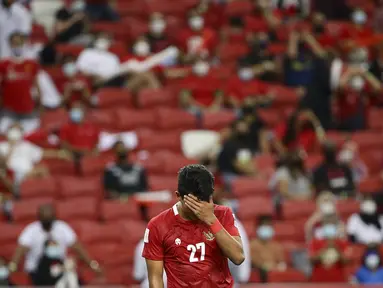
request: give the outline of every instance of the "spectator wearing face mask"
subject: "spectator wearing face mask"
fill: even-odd
[[[378,213],[377,208],[377,204],[370,198],[365,198],[361,203],[360,208],[360,212],[352,215],[349,217],[347,225],[347,233],[350,241],[354,243],[365,244],[369,244],[373,238],[379,243],[382,243],[383,237],[383,222],[381,217]]]
[[[256,176],[256,169],[252,160],[252,153],[248,141],[249,130],[249,126],[246,121],[242,120],[237,120],[233,125],[231,136],[223,143],[222,149],[218,155],[217,162],[218,170],[223,178],[225,184],[230,190],[230,184],[232,180],[239,176]]]
[[[119,20],[119,16],[114,7],[113,6],[113,1],[111,0],[85,0],[85,11],[87,15],[91,20],[92,21],[117,21]]]
[[[267,279],[267,272],[272,271],[284,271],[287,266],[285,260],[283,249],[281,245],[273,239],[274,233],[275,233],[271,222],[271,216],[264,215],[259,217],[258,222],[258,226],[256,232],[257,237],[250,241],[250,248],[252,267],[259,269],[261,281],[266,283]]]
[[[337,39],[332,35],[331,34],[326,27],[327,21],[326,16],[323,14],[318,12],[314,12],[312,16],[311,25],[312,29],[311,29],[313,34],[312,34],[321,46],[325,49],[329,49],[334,47],[337,41]]]
[[[327,234],[327,230],[329,226],[334,226],[336,230],[335,233],[336,233],[335,237],[341,239],[345,239],[346,235],[346,229],[344,224],[337,213],[337,209],[335,207],[335,209],[328,207],[322,207],[323,210],[322,215],[320,222],[317,222],[312,231],[313,239],[325,239]]]
[[[98,155],[98,145],[100,134],[100,130],[92,123],[86,120],[86,111],[84,107],[79,101],[73,104],[71,109],[69,113],[70,117],[70,122],[61,127],[59,136],[61,143],[61,147],[72,154],[75,161],[77,161],[86,155]]]
[[[7,266],[4,258],[0,256],[0,286],[6,287],[9,286],[13,286],[9,278],[10,274],[9,270]]]
[[[339,161],[344,164],[349,166],[352,171],[355,183],[359,183],[367,177],[369,173],[368,168],[365,164],[363,160],[360,158],[359,153],[358,145],[355,143],[351,141],[347,141],[342,147],[341,151],[339,152],[338,157]]]
[[[198,107],[198,110],[207,110],[216,111],[223,108],[224,100],[224,96],[220,86],[221,82],[217,79],[213,78],[209,73],[210,69],[210,64],[207,60],[200,59],[195,62],[192,68],[192,74],[187,76],[181,80],[180,86],[184,88],[180,92],[180,104],[183,109],[193,112],[197,109],[191,107]]]
[[[91,105],[91,89],[90,84],[88,79],[79,73],[78,73],[76,65],[74,62],[71,61],[64,64],[62,68],[67,80],[64,87],[64,91],[62,97],[62,105],[69,107],[75,102],[80,101],[85,105]]]
[[[0,153],[6,160],[8,170],[9,169],[14,173],[16,182],[19,182],[26,177],[39,177],[47,175],[49,172],[44,166],[39,164],[42,159],[61,159],[68,160],[68,155],[64,151],[48,149],[43,149],[23,139],[23,131],[19,124],[15,124],[10,127],[7,133],[7,140],[0,143]]]
[[[340,197],[350,197],[354,196],[356,191],[355,187],[355,183],[353,177],[351,169],[346,165],[338,161],[337,156],[337,152],[335,144],[327,141],[323,144],[322,149],[323,156],[324,160],[318,167],[316,167],[313,173],[313,183],[316,189],[316,192],[319,193],[322,191],[331,191],[335,196]]]
[[[162,14],[158,13],[154,13],[150,16],[149,23],[149,32],[146,34],[146,38],[150,47],[150,51],[153,53],[157,53],[165,49],[171,45],[171,43],[167,34],[166,33],[167,24],[166,20]]]
[[[383,284],[383,269],[380,251],[378,248],[366,248],[366,250],[362,260],[362,264],[360,268],[356,272],[353,279],[353,282],[360,285],[370,285]]]
[[[371,28],[367,25],[368,20],[368,16],[364,10],[360,9],[355,9],[351,14],[351,20],[353,24],[353,26],[349,29],[345,29],[341,35],[340,34],[339,38],[344,41],[344,45],[346,48],[349,47],[353,47],[355,43],[354,42],[355,40],[359,40],[369,38],[373,36],[373,32]]]
[[[336,225],[332,224],[326,224],[323,228],[324,239],[313,239],[310,243],[308,248],[311,262],[313,267],[311,278],[311,282],[316,283],[321,283],[325,282],[330,283],[346,282],[346,277],[344,268],[349,261],[348,258],[348,243],[344,240],[338,238]]]
[[[21,259],[25,256],[24,270],[29,274],[32,282],[35,286],[44,285],[46,279],[39,273],[44,272],[45,276],[56,278],[60,273],[60,267],[51,267],[51,265],[62,263],[66,259],[68,248],[72,248],[76,252],[77,256],[81,259],[96,273],[101,273],[100,266],[97,261],[92,260],[87,253],[78,240],[74,231],[66,222],[56,219],[56,214],[52,205],[46,204],[39,207],[38,212],[38,221],[33,222],[24,228],[18,239],[18,245],[12,258],[12,260],[8,265],[10,272],[16,272]],[[48,271],[53,274],[46,274]]]
[[[180,32],[179,36],[177,41],[179,45],[184,53],[184,62],[193,62],[196,58],[205,57],[209,55],[213,55],[217,40],[217,36],[215,31],[204,26],[204,18],[195,10],[190,10],[188,17],[188,28]]]
[[[6,160],[4,156],[0,155],[0,210],[1,208],[0,214],[1,213],[8,217],[10,216],[12,205],[12,201],[14,197],[15,189],[14,180],[14,174],[7,166]]]
[[[273,7],[273,2],[268,0],[253,0],[252,2],[253,4],[252,17],[264,20],[267,25],[269,29],[269,34],[271,37],[273,41],[278,39],[277,38],[276,31],[280,24],[282,23],[283,13],[281,10],[274,6]]]
[[[356,67],[349,67],[342,76],[340,80],[336,101],[337,108],[335,113],[338,125],[338,129],[351,132],[358,130],[362,130],[366,128],[366,121],[368,113],[369,103],[371,98],[381,92],[382,86],[378,79],[377,79],[369,72],[362,68]]]
[[[33,60],[24,59],[25,38],[20,32],[16,32],[10,36],[9,40],[12,53],[12,57],[0,61],[0,79],[3,113],[1,121],[0,129],[3,134],[11,124],[15,122],[23,122],[28,130],[36,129],[39,123],[37,115],[37,109],[41,106],[40,95],[41,97],[39,86],[37,82],[37,78],[40,68],[39,64]]]
[[[2,0],[0,3],[0,59],[11,57],[13,56],[11,45],[9,40],[13,34],[17,32],[25,36],[30,34],[32,30],[32,18],[31,14],[22,4],[18,3],[14,0]]]
[[[116,157],[115,163],[112,164],[107,167],[104,172],[104,189],[107,194],[107,198],[118,199],[123,199],[127,198],[137,192],[144,192],[148,191],[148,187],[147,176],[145,169],[140,165],[135,163],[131,163],[128,159],[128,152],[123,142],[117,142],[114,147],[114,150]]]

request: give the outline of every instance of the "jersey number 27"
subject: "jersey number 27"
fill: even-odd
[[[204,261],[205,257],[205,244],[204,242],[200,242],[195,245],[190,244],[187,246],[187,250],[190,251],[191,251],[189,259],[190,262],[193,262]],[[195,257],[197,250],[200,250],[200,258]]]

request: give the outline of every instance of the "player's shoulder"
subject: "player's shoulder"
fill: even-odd
[[[222,217],[226,215],[232,215],[233,213],[230,207],[225,206],[221,205],[214,205],[214,212],[217,217]]]
[[[165,210],[156,216],[152,218],[149,222],[148,226],[151,227],[161,227],[170,223],[175,220],[176,213],[177,209],[175,205],[174,206],[166,210]]]

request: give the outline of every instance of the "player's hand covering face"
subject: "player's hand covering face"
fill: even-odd
[[[209,202],[199,200],[198,198],[191,194],[189,194],[184,196],[184,200],[185,204],[197,217],[199,219],[209,225],[213,224],[216,218],[215,214],[214,213],[214,204],[211,196]]]

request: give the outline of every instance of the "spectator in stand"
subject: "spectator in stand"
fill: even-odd
[[[150,47],[150,51],[153,53],[157,53],[165,49],[171,45],[171,43],[168,36],[165,32],[166,32],[167,25],[166,20],[162,14],[160,13],[154,13],[150,16],[149,23],[149,31],[146,35],[146,38],[148,42]]]
[[[32,18],[31,14],[22,4],[18,3],[14,0],[4,0],[0,2],[0,59],[6,58],[15,56],[12,54],[11,44],[9,40],[14,33],[20,33],[21,35],[26,36],[30,34],[32,30]]]
[[[352,47],[354,46],[356,41],[365,38],[365,39],[373,36],[373,31],[369,25],[367,25],[368,20],[368,16],[366,12],[364,10],[356,8],[352,13],[351,16],[351,20],[353,24],[351,28],[352,29],[345,29],[340,37],[344,42],[344,47],[347,48]]]
[[[14,174],[11,170],[7,168],[6,158],[4,156],[0,155],[0,213],[2,213],[3,212],[6,217],[10,217],[11,212],[12,208],[12,198],[13,200],[15,193],[14,180]]]
[[[274,175],[270,186],[275,193],[275,201],[278,205],[285,200],[305,200],[312,199],[313,193],[309,177],[305,169],[303,160],[300,151],[295,151],[290,153],[286,156],[285,163],[282,167],[278,168]]]
[[[74,102],[69,113],[70,113],[70,122],[66,124],[61,127],[59,136],[61,143],[61,147],[72,154],[75,162],[77,164],[83,156],[91,155],[94,156],[99,154],[98,147],[100,131],[96,125],[86,120],[86,110],[83,105],[79,102]]]
[[[356,190],[354,181],[351,169],[348,166],[341,163],[337,160],[337,154],[336,147],[334,143],[328,141],[323,144],[322,150],[324,161],[314,170],[313,177],[313,183],[316,189],[316,192],[319,193],[323,191],[330,191],[336,196],[342,198],[355,196]]]
[[[262,19],[267,24],[268,28],[268,33],[270,40],[274,42],[274,41],[278,40],[278,37],[276,31],[277,29],[280,25],[282,21],[282,17],[283,17],[282,13],[279,9],[275,9],[275,7],[273,7],[272,2],[268,0],[254,0],[253,3],[254,8],[253,6],[252,16],[255,18]]]
[[[243,120],[239,120],[234,123],[231,135],[223,144],[222,149],[219,154],[217,160],[217,164],[218,170],[221,174],[223,178],[225,185],[229,188],[232,180],[233,180],[239,176],[247,176],[251,177],[255,176],[257,172],[253,161],[252,160],[252,154],[251,150],[247,141],[249,133],[249,127],[247,123]]]
[[[3,113],[0,130],[3,134],[13,122],[22,122],[26,132],[36,129],[39,123],[37,115],[37,109],[40,108],[40,93],[39,86],[37,82],[37,77],[40,67],[38,63],[33,60],[23,58],[23,52],[25,48],[25,36],[19,32],[12,33],[9,39],[12,56],[8,59],[0,60],[0,77]]]
[[[372,198],[365,198],[361,203],[360,208],[360,212],[352,215],[349,217],[347,225],[347,232],[350,242],[354,243],[365,244],[369,244],[373,241],[379,242],[375,244],[379,244],[382,243],[383,237],[383,219],[379,214],[377,210],[377,205]]]
[[[19,124],[15,124],[7,131],[7,140],[0,143],[0,153],[6,160],[8,170],[9,168],[15,175],[16,184],[26,177],[39,177],[47,175],[50,172],[42,165],[38,163],[45,158],[63,159],[67,161],[68,157],[67,152],[60,150],[55,150],[43,149],[23,139],[23,132],[21,127]]]
[[[9,270],[7,266],[4,258],[0,256],[0,286],[4,287],[13,286],[13,285],[10,281],[9,277],[10,275]]]
[[[91,88],[88,79],[79,73],[78,73],[75,62],[70,61],[66,63],[62,67],[65,77],[66,75],[67,81],[64,87],[64,91],[62,97],[62,105],[70,108],[73,103],[80,101],[87,106],[91,106]]]
[[[347,141],[347,142],[343,144],[341,151],[339,153],[338,158],[340,162],[344,164],[349,166],[353,173],[353,178],[355,183],[359,183],[363,180],[368,176],[368,168],[365,164],[363,160],[360,156],[359,153],[358,145],[354,142],[350,141]]]
[[[318,195],[316,202],[317,206],[316,210],[309,218],[305,224],[305,233],[306,241],[311,241],[312,237],[313,239],[315,229],[323,222],[326,217],[336,214],[336,205],[335,200],[336,202],[335,196],[331,192],[325,191]]]
[[[33,284],[36,286],[44,285],[43,280],[38,273],[39,266],[45,258],[44,255],[48,258],[64,261],[67,256],[67,249],[71,248],[76,252],[77,256],[81,259],[95,272],[101,274],[100,266],[97,261],[91,259],[83,247],[77,239],[75,232],[66,222],[56,219],[56,215],[53,205],[46,204],[39,207],[38,212],[38,221],[33,222],[24,228],[18,239],[18,244],[11,261],[8,266],[11,273],[16,271],[21,260],[25,256],[25,265],[24,269],[29,275]],[[53,268],[50,272],[61,272]]]
[[[344,269],[346,264],[348,263],[348,243],[344,240],[338,238],[336,225],[332,224],[328,224],[323,227],[324,237],[323,239],[313,239],[310,243],[308,248],[313,268],[311,278],[311,282],[323,283],[324,282],[330,283],[345,282],[347,281]]]
[[[90,19],[92,21],[117,21],[120,19],[118,14],[113,6],[115,2],[111,0],[85,0],[86,4],[85,10],[87,15]]]
[[[374,57],[372,62],[369,68],[369,72],[373,74],[377,79],[382,82],[383,80],[383,46],[382,44],[378,44],[380,45],[377,45],[377,53],[376,57]]]
[[[326,134],[318,118],[309,110],[297,110],[290,115],[287,121],[280,124],[276,127],[270,138],[272,144],[277,152],[282,155],[288,151],[301,150],[308,152],[310,152],[316,148],[319,143],[323,142]]]
[[[364,130],[367,125],[366,120],[370,98],[381,92],[382,86],[378,79],[365,69],[358,67],[349,67],[342,76],[340,80],[337,101],[338,108],[337,115],[338,129],[349,132],[359,130]]]
[[[372,285],[383,284],[383,272],[382,259],[381,254],[377,246],[372,248],[368,247],[366,250],[362,260],[362,265],[356,272],[353,281],[355,284],[364,285]]]
[[[125,200],[130,196],[137,192],[145,192],[149,190],[146,171],[141,165],[135,163],[131,163],[128,159],[128,152],[123,142],[119,141],[114,145],[114,150],[116,157],[115,163],[111,164],[105,169],[104,174],[104,189],[106,193],[107,198]]]
[[[261,282],[267,282],[267,272],[272,271],[284,271],[287,266],[285,260],[283,249],[282,245],[274,240],[273,237],[275,232],[272,225],[271,216],[263,215],[258,218],[258,226],[256,231],[257,237],[250,242],[251,257],[252,265],[255,268],[259,269],[260,276]]]

